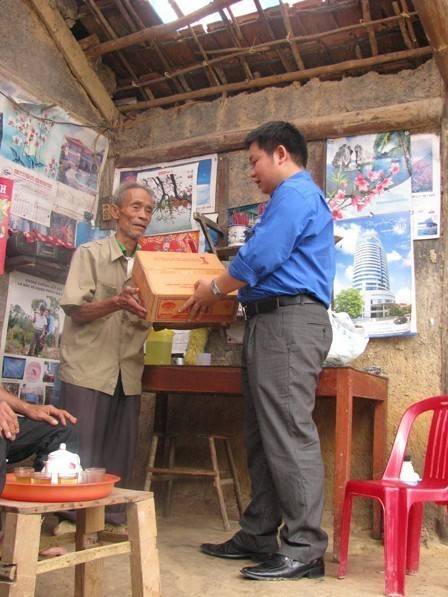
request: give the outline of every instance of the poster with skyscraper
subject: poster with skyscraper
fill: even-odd
[[[334,310],[348,312],[356,324],[363,325],[371,338],[416,334],[414,270],[411,215],[411,184],[410,137],[405,130],[387,133],[329,140],[327,144],[326,179],[326,191],[328,203],[335,219],[335,234],[343,238],[336,244],[336,275],[334,293]]]

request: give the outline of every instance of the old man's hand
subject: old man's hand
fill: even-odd
[[[131,287],[126,285],[122,290],[120,294],[115,297],[117,304],[120,308],[125,310],[136,315],[142,319],[146,319],[147,311],[145,307],[141,304],[140,293],[138,288]]]

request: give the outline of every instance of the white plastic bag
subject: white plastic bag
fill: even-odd
[[[346,365],[363,353],[367,345],[369,339],[366,331],[364,327],[355,325],[349,315],[344,312],[337,313],[330,310],[328,311],[333,333],[333,340],[327,357],[324,362],[324,366],[341,366]]]

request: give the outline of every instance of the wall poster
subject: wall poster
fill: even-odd
[[[364,326],[370,337],[408,335],[416,333],[414,268],[411,214],[411,182],[412,168],[410,134],[405,131],[395,131],[379,134],[327,140],[326,179],[326,196],[335,220],[335,234],[343,238],[336,244],[336,273],[334,293],[335,310],[348,312],[354,321]]]
[[[64,285],[22,273],[14,272],[10,274],[6,309],[1,341],[2,363],[2,384],[11,392],[28,401],[41,404],[47,402],[50,396],[55,400],[55,395],[53,385],[57,378],[59,351],[59,340],[63,325],[64,313],[59,304]]]
[[[101,132],[91,127],[80,124],[62,109],[56,106],[43,104],[4,78],[0,77],[0,176],[10,177],[15,183],[15,190],[11,208],[13,216],[46,229],[42,234],[52,235],[51,222],[55,213],[68,218],[75,224],[87,218],[96,219],[99,181],[108,151],[108,140]]]
[[[413,134],[411,138],[412,172],[412,186],[413,236],[414,240],[434,239],[440,237],[440,224],[441,198],[440,185],[441,181],[440,160],[440,137],[436,134]]]

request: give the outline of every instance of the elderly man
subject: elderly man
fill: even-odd
[[[77,417],[82,467],[105,467],[107,471],[119,475],[123,486],[128,486],[132,478],[137,435],[143,365],[143,347],[150,324],[145,321],[146,310],[140,303],[138,289],[129,285],[133,262],[139,239],[143,236],[152,216],[153,200],[149,189],[142,184],[129,182],[120,186],[113,199],[111,213],[117,224],[117,233],[106,239],[90,242],[80,246],[73,256],[63,296],[60,303],[66,314],[61,345],[61,405]],[[107,512],[106,520],[113,524],[122,524],[124,520],[124,508]]]

